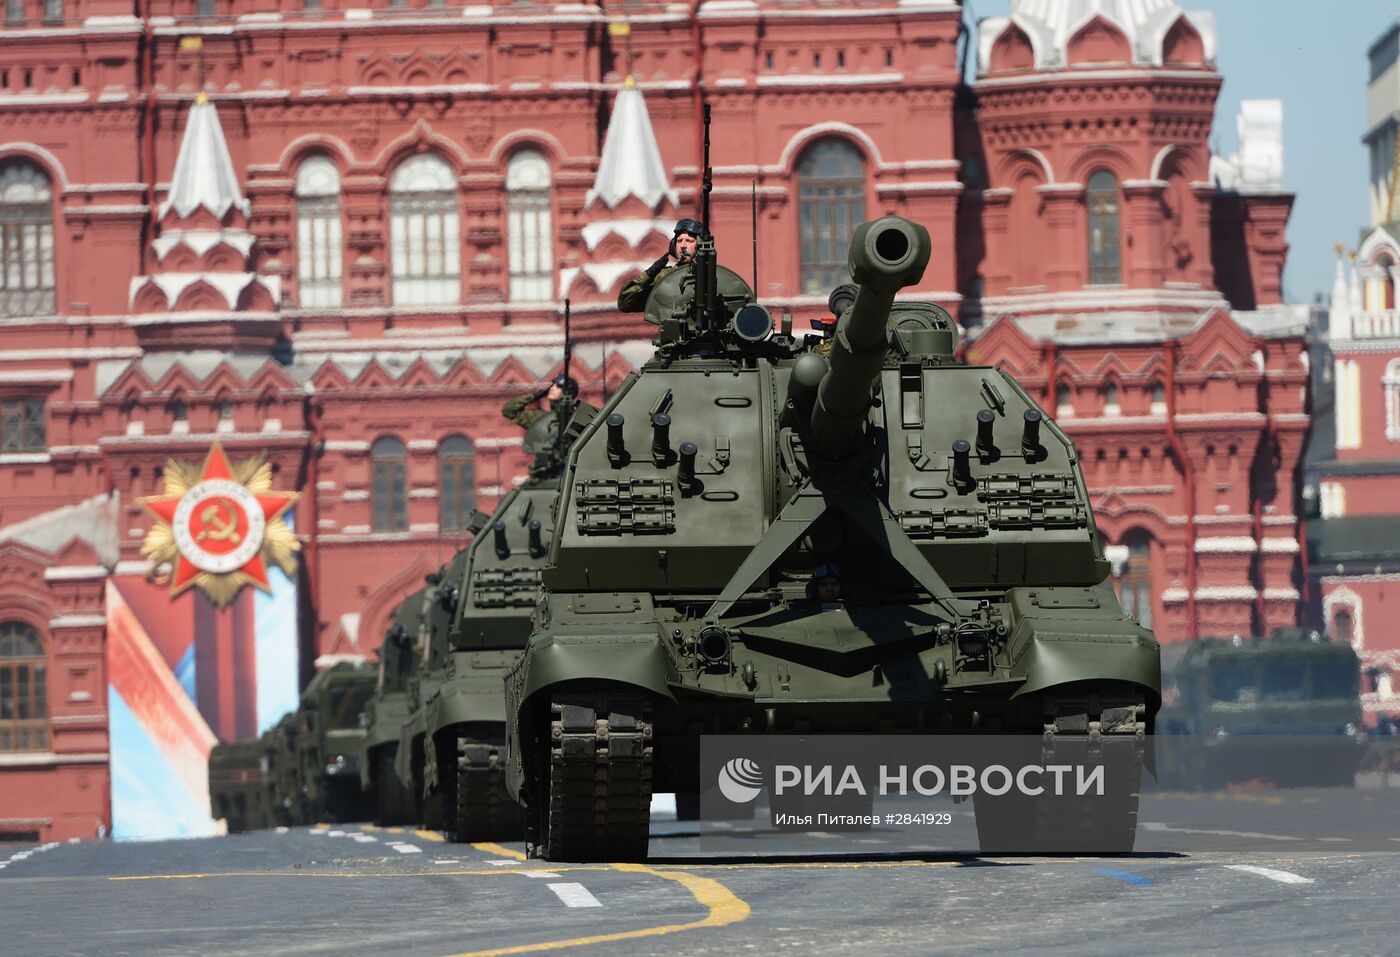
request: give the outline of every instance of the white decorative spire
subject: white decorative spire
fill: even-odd
[[[177,158],[170,190],[159,211],[161,219],[172,209],[181,217],[187,217],[202,206],[220,220],[232,206],[238,208],[246,217],[249,213],[249,204],[243,196],[215,108],[202,91],[189,112],[186,127]]]
[[[1334,340],[1350,339],[1352,324],[1345,264],[1345,249],[1342,243],[1337,243],[1337,261],[1329,308],[1328,325],[1329,339]]]
[[[1359,270],[1356,265],[1356,254],[1352,252],[1351,257],[1352,263],[1350,271],[1350,279],[1348,301],[1348,305],[1352,315],[1360,315],[1363,310],[1363,296]]]
[[[646,207],[653,208],[665,197],[674,205],[679,203],[677,194],[670,186],[642,93],[631,81],[630,76],[615,98],[595,183],[586,196],[585,209],[600,198],[611,210],[629,196],[636,196]]]

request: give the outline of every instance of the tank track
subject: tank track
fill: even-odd
[[[645,694],[632,690],[616,690],[600,684],[555,691],[550,703],[550,739],[547,787],[539,797],[543,802],[540,841],[531,849],[535,855],[551,861],[641,861],[646,859],[650,818],[653,725],[650,704]]]
[[[437,741],[425,741],[425,747],[437,747],[438,787],[436,791],[427,791],[425,784],[423,796],[423,825],[426,830],[441,831],[449,841],[456,841],[456,774],[444,773],[455,767],[455,762],[449,763],[455,756],[455,746]]]
[[[457,737],[456,786],[456,839],[462,842],[519,840],[523,834],[523,810],[510,797],[505,785],[505,766],[501,758],[504,741],[504,727],[497,736],[479,732],[475,737]]]
[[[394,747],[386,746],[376,752],[373,772],[376,821],[382,825],[397,825],[411,822],[413,815],[411,795],[401,782],[396,773]]]
[[[1147,710],[1142,690],[1130,685],[1089,683],[1054,689],[1044,697],[1040,753],[1041,764],[1103,764],[1106,772],[1104,794],[1091,800],[1047,794],[1036,797],[1013,796],[975,802],[983,852],[1080,853],[1131,853],[1135,839],[1143,764],[1146,752]]]

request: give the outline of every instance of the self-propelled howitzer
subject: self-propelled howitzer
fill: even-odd
[[[687,289],[684,270],[668,275],[652,298],[665,294],[657,356],[626,382],[580,437],[569,456],[530,643],[507,677],[508,784],[525,805],[534,850],[550,859],[636,859],[646,855],[649,793],[700,791],[698,735],[798,731],[806,733],[1030,731],[1050,741],[1083,735],[1127,745],[1136,762],[1160,698],[1159,648],[1152,634],[1123,615],[1114,595],[1074,446],[1015,381],[997,369],[966,365],[954,358],[956,325],[935,303],[895,301],[896,292],[919,281],[930,254],[927,232],[893,216],[857,228],[849,260],[855,285],[834,291],[835,334],[823,344],[758,329],[752,295],[724,294],[719,311],[695,322],[675,292]],[[1015,802],[977,800],[978,822],[1005,849],[1080,850],[1079,834],[1038,834],[1036,821],[1064,819]],[[1136,777],[1120,776],[1110,786],[1123,789],[1089,819],[1088,850],[1130,849],[1136,820]]]

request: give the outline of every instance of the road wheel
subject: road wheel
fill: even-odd
[[[649,833],[652,761],[652,719],[649,696],[635,689],[599,684],[585,684],[555,690],[550,703],[550,742],[546,786],[538,799],[543,801],[536,855],[554,861],[641,861],[646,859]]]
[[[423,826],[429,830],[441,831],[448,840],[455,840],[456,826],[456,749],[455,738],[450,735],[440,735],[438,740],[425,741],[425,747],[436,747],[437,787],[435,791],[423,790]]]
[[[397,825],[413,823],[412,795],[399,778],[395,769],[396,745],[388,745],[375,752],[373,772],[375,795],[375,812],[377,822],[383,825]]]
[[[501,753],[504,746],[505,726],[492,724],[473,724],[462,729],[463,733],[457,739],[456,838],[459,842],[520,840],[523,835],[523,809],[512,800],[506,788],[505,769]]]
[[[975,793],[974,802],[980,847],[984,853],[1028,852],[1046,854],[1076,854],[1131,853],[1135,840],[1145,745],[1146,707],[1142,689],[1126,684],[1104,682],[1072,684],[1051,689],[1043,697],[1044,722],[1039,743],[1039,761],[1042,767],[1057,765],[1103,769],[1103,793],[1085,796],[1046,792],[1036,797],[1015,792],[997,796]]]

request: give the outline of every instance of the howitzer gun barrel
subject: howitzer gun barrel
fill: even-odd
[[[882,368],[888,347],[888,322],[896,292],[919,281],[930,258],[931,246],[928,230],[918,224],[893,216],[858,225],[851,240],[848,259],[850,274],[860,288],[853,303],[839,318],[829,357],[830,366],[820,384],[811,415],[811,452],[831,460],[851,454],[860,443],[871,403],[871,389]]]

